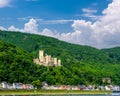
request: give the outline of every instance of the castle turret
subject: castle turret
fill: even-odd
[[[40,62],[44,62],[44,52],[45,51],[41,50],[39,52],[39,58]]]
[[[57,63],[57,58],[53,58],[54,62],[53,60],[53,63],[56,67]]]
[[[58,60],[58,66],[61,66],[61,60]]]

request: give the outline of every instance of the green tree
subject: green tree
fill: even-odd
[[[42,84],[40,80],[36,80],[32,82],[32,84],[34,87],[41,88]]]

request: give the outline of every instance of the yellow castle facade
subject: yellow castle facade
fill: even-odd
[[[60,60],[56,58],[52,58],[51,55],[50,55],[45,54],[44,56],[44,52],[45,51],[41,50],[39,52],[39,58],[34,59],[34,63],[45,66],[61,66],[61,60]]]

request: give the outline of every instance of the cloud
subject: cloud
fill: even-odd
[[[56,36],[54,32],[49,29],[45,28],[46,29],[42,29],[44,30],[38,34],[42,35],[49,36],[51,37],[55,37],[56,39]]]
[[[101,16],[94,15],[97,13],[97,10],[88,8],[83,8],[82,10],[83,14],[82,15],[78,15],[76,16],[81,16],[85,17],[90,18],[93,20],[96,20],[100,18]]]
[[[24,1],[31,2],[40,1],[38,0],[26,0]]]
[[[29,20],[30,21],[24,24],[24,28],[22,29],[17,28],[13,25],[8,28],[7,30],[10,31],[17,31],[31,33],[36,34],[40,33],[38,31],[38,25],[36,20],[32,18]]]
[[[82,11],[89,14],[92,14],[97,12],[97,10],[95,10],[87,8],[83,8]]]
[[[61,34],[61,38],[59,39],[63,39],[70,42],[80,44],[93,46],[99,48],[111,47],[118,46],[120,45],[120,38],[119,40],[120,32],[120,5],[119,7],[120,3],[120,0],[112,0],[114,1],[107,6],[109,7],[104,10],[103,11],[103,16],[101,16],[98,20],[97,19],[94,23],[90,21],[80,20],[74,20],[73,24],[72,25],[72,26],[74,30],[74,32],[68,33],[67,34],[65,33]]]
[[[67,20],[63,19],[59,20],[41,20],[41,18],[39,23],[44,24],[65,24],[71,22],[75,21],[73,20]]]
[[[6,30],[13,31],[17,31],[24,32],[24,30],[22,29],[17,28],[13,25],[11,26]]]
[[[0,8],[6,7],[10,6],[11,0],[0,0]]]
[[[47,28],[43,29],[40,33],[38,30],[38,27],[37,20],[33,18],[31,18],[28,22],[24,24],[24,28],[22,29],[18,28],[13,25],[11,26],[7,29],[3,28],[5,27],[0,26],[0,30],[5,30],[3,29],[10,31],[17,31],[29,33],[33,34],[46,35],[44,36],[56,37],[57,36],[54,32]]]
[[[30,33],[37,33],[38,31],[38,25],[36,20],[32,18],[31,20],[30,18],[30,21],[24,25],[24,31]]]
[[[20,17],[16,19],[22,21],[27,21],[31,19],[33,17],[29,16],[26,16],[28,17]]]
[[[6,28],[5,28],[1,26],[0,25],[0,30],[6,30]]]
[[[108,2],[112,2],[112,0],[105,0]]]
[[[49,24],[47,25],[52,24],[65,24],[71,22],[75,21],[71,19],[66,20],[68,19],[64,19],[52,20],[46,20],[39,18],[35,18],[36,21],[40,24]],[[27,17],[20,17],[16,19],[18,20],[27,21],[31,19],[33,17],[29,16]]]
[[[94,45],[94,41],[95,41],[92,36],[93,32],[92,34],[93,30],[93,27],[92,22],[87,22],[84,20],[75,20],[73,24],[72,25],[72,26],[74,30],[74,32],[66,33],[62,33],[60,37],[61,40],[64,40],[72,43],[84,45],[91,45],[89,46],[93,45],[92,46]]]

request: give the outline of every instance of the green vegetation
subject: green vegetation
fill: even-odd
[[[19,48],[15,46],[5,42],[1,41],[0,42],[0,82],[3,81],[7,81],[11,83],[16,82],[20,82],[27,83],[33,81],[33,77],[30,76],[34,76],[31,74],[34,74],[34,70],[36,69],[36,66],[32,63],[31,59],[32,61],[32,56],[26,52]],[[31,70],[32,68],[33,70]]]
[[[33,81],[32,84],[34,87],[37,87],[37,89],[41,88],[42,84],[40,81],[41,80],[35,80],[37,81]]]
[[[12,94],[19,95],[30,95],[34,94],[32,95],[39,94],[52,94],[50,95],[54,94],[52,95],[61,94],[112,94],[112,92],[110,91],[89,91],[75,90],[68,90],[70,91],[66,90],[0,90],[0,95],[14,95]]]
[[[87,85],[91,84],[98,85],[104,85],[108,83],[106,82],[102,82],[103,77],[104,78],[110,78],[111,80],[111,84],[120,84],[120,70],[119,72],[120,66],[120,49],[119,47],[110,49],[104,49],[100,50],[92,47],[87,46],[83,46],[67,43],[54,38],[37,35],[22,33],[18,32],[14,32],[0,31],[0,78],[0,82],[5,81],[12,83],[12,82],[31,83],[39,87],[42,81],[46,81],[50,85],[54,84],[58,85],[62,84],[71,85]],[[41,49],[45,51],[45,53],[49,54],[53,57],[56,57],[62,60],[62,66],[60,67],[46,67],[33,64],[33,58],[39,57],[38,56],[38,51]],[[40,81],[38,82],[35,81]]]

